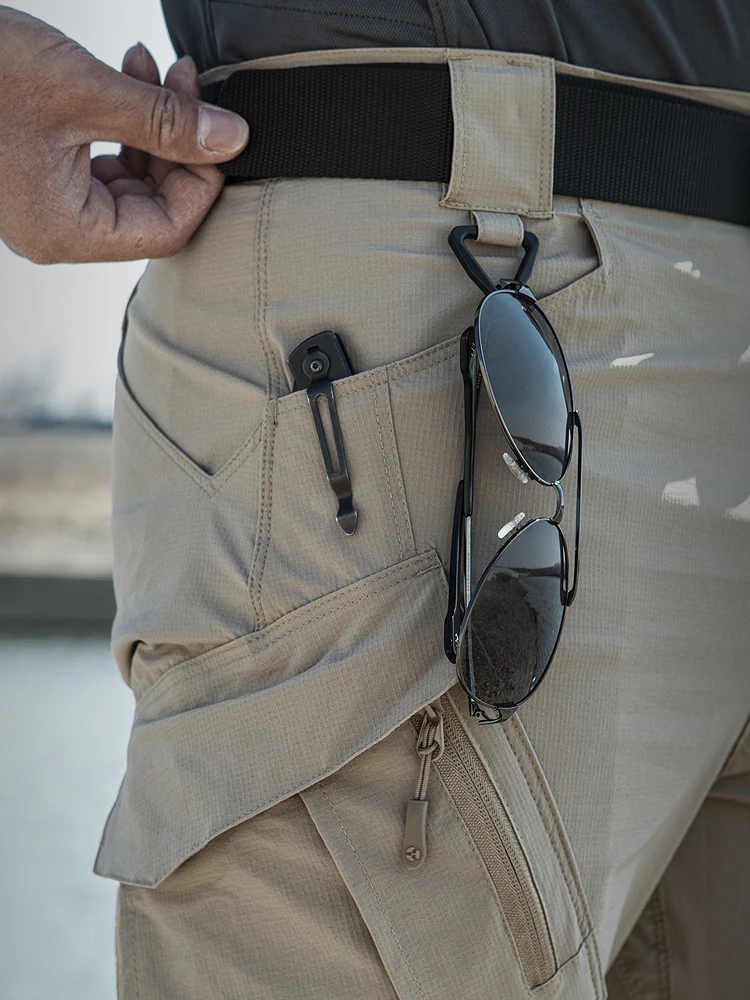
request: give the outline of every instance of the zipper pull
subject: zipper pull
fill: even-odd
[[[415,797],[408,801],[402,847],[402,858],[407,868],[414,869],[421,867],[425,860],[427,851],[426,836],[426,823],[428,803],[426,796],[427,785],[432,761],[440,758],[444,751],[444,728],[443,711],[439,702],[426,706],[416,743],[416,750],[421,759]]]

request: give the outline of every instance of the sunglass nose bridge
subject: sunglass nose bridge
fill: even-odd
[[[449,235],[449,244],[465,271],[472,280],[485,294],[489,294],[509,283],[504,281],[498,284],[492,281],[475,257],[464,244],[467,239],[477,240],[478,236],[478,226],[458,226],[453,229]],[[512,280],[513,284],[526,285],[533,270],[539,246],[538,238],[532,233],[524,231],[522,245],[525,253]]]

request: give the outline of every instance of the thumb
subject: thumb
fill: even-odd
[[[236,156],[248,141],[249,129],[246,121],[236,114],[213,106],[183,93],[130,78],[101,63],[92,60],[96,69],[90,81],[78,80],[88,91],[86,95],[88,107],[86,127],[88,142],[94,139],[117,142],[169,161],[190,164],[204,164],[222,162]],[[195,87],[184,86],[184,90],[197,89],[198,77],[194,65],[182,69],[195,74]]]

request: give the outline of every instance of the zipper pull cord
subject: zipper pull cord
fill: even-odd
[[[426,796],[427,786],[432,762],[439,759],[444,751],[444,724],[442,707],[438,704],[426,705],[415,747],[420,758],[420,764],[415,797],[408,801],[402,847],[402,858],[407,868],[414,869],[421,867],[425,860],[427,851],[426,838],[426,823],[428,803]]]

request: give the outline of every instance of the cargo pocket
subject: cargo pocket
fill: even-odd
[[[530,987],[540,986],[557,972],[557,961],[547,917],[530,863],[517,832],[479,751],[466,732],[449,698],[445,694],[440,700],[444,723],[444,750],[433,766],[441,784],[467,831],[502,905],[509,931],[515,944],[525,979]],[[419,735],[423,716],[418,714],[409,719],[415,736]]]
[[[533,989],[542,986],[585,947],[591,950],[589,957],[598,979],[598,964],[592,926],[575,861],[567,841],[561,819],[534,752],[518,716],[503,727],[481,727],[467,716],[468,699],[458,685],[439,699],[444,721],[444,752],[434,765],[440,785],[455,809],[497,893],[527,986]],[[418,713],[409,720],[413,732],[418,735],[423,713]]]
[[[423,713],[415,713],[395,732],[339,771],[300,793],[365,920],[399,996],[437,1000],[481,1000],[497,994],[511,1000],[530,996],[582,1000],[602,1000],[605,994],[598,951],[577,868],[552,797],[519,720],[500,726],[479,726],[467,716],[467,698],[457,683],[432,704],[439,705],[444,717],[444,752],[433,765],[427,784],[426,855],[420,867],[408,868],[402,849],[407,800],[414,795],[420,759],[415,750]]]
[[[263,628],[169,667],[137,701],[126,776],[106,825],[95,869],[97,873],[129,884],[155,886],[215,836],[333,772],[394,729],[415,710],[451,685],[454,670],[442,651],[442,623],[447,597],[444,571],[435,552],[426,552],[384,569],[298,608]]]

